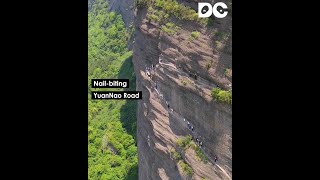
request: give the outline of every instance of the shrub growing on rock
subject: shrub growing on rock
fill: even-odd
[[[221,90],[220,88],[213,88],[211,92],[212,97],[214,97],[217,101],[226,103],[231,104],[232,102],[232,92],[230,91]]]

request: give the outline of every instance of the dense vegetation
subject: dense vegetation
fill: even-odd
[[[196,153],[196,154],[199,159],[200,160],[204,162],[205,163],[209,162],[208,161],[207,157],[205,155],[199,147],[199,145],[198,147],[194,141],[193,141],[191,136],[189,134],[188,136],[180,138],[176,141],[176,143],[179,147],[185,151],[189,148],[191,147]]]
[[[232,92],[230,91],[221,90],[220,88],[213,88],[211,92],[212,97],[214,97],[218,102],[222,102],[230,104],[232,104]]]
[[[175,149],[172,149],[170,152],[171,157],[175,160],[178,161],[182,159],[181,154],[180,156],[180,152],[179,154]]]
[[[185,150],[189,148],[190,146],[191,140],[192,142],[192,138],[189,134],[188,136],[177,139],[176,143],[179,147],[184,149]]]
[[[185,174],[189,176],[192,176],[194,172],[193,171],[193,170],[188,164],[183,161],[179,161],[179,164]]]
[[[179,152],[178,152],[174,149],[173,148],[170,152],[171,157],[176,161],[177,161],[178,164],[181,168],[184,174],[188,176],[192,176],[194,172],[193,173],[193,169],[190,166],[190,165],[186,163]]]
[[[173,35],[177,33],[176,32],[181,28],[179,27],[174,24],[170,22],[169,22],[167,23],[166,24],[161,26],[161,30],[169,34],[169,35]]]
[[[179,3],[175,0],[155,0],[155,4],[154,5],[158,8],[160,8],[164,10],[167,14],[172,15],[173,15],[179,19],[186,20],[197,21],[199,20],[197,12],[189,7]]]
[[[107,10],[108,4],[103,0],[95,0],[90,3],[88,14],[88,93],[88,165],[88,180],[116,180],[125,179],[129,180],[138,179],[137,174],[137,150],[135,138],[136,130],[136,101],[114,100],[91,100],[90,94],[92,89],[90,84],[92,78],[130,78],[130,90],[135,90],[135,77],[133,71],[133,66],[131,61],[132,53],[127,48],[127,42],[129,38],[129,34],[122,20],[121,16]],[[104,90],[102,89],[93,89],[96,90]]]
[[[136,4],[138,8],[148,7],[148,15],[147,17],[150,23],[152,21],[158,23],[166,23],[167,19],[172,16],[173,16],[181,20],[193,21],[198,22],[198,23],[207,25],[208,23],[208,19],[204,18],[198,18],[198,14],[196,11],[189,7],[177,2],[176,0],[136,0]]]
[[[176,143],[179,148],[181,148],[182,151],[185,151],[191,147],[196,153],[196,155],[200,161],[202,161],[207,164],[208,160],[200,148],[195,144],[190,135],[188,135],[188,136],[177,139]],[[186,175],[191,176],[193,175],[193,170],[190,166],[190,165],[185,162],[180,153],[173,149],[170,152],[171,155],[174,160],[178,161],[178,163],[181,168]]]

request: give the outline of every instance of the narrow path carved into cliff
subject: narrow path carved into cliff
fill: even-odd
[[[163,62],[163,60],[160,56],[159,60],[159,64],[163,67],[164,66],[168,66],[170,67],[178,73],[178,74],[187,78],[191,81],[203,87],[204,88],[210,89],[210,90],[215,87],[219,87],[216,84],[212,83],[205,79],[200,76],[197,76],[197,80],[190,78],[190,75],[186,72],[181,69],[182,68],[177,68],[173,63],[169,62]]]
[[[216,164],[219,169],[224,172],[226,176],[230,179],[232,179],[228,174],[222,167],[217,164]]]
[[[168,113],[172,114],[175,118],[179,120],[179,122],[185,126],[185,128],[188,128],[186,124],[186,123],[188,120],[181,115],[172,108],[168,108]],[[203,147],[203,148],[199,146],[202,151],[207,158],[213,165],[217,165],[217,166],[223,173],[224,174],[230,179],[232,179],[228,173],[219,165],[204,151],[205,147]],[[151,81],[151,85],[158,95],[161,100],[164,100],[160,102],[164,103],[167,102],[163,95],[159,90],[159,88],[157,87],[155,87],[155,83],[149,76],[148,80]],[[195,130],[193,132],[189,129],[191,131],[191,135],[194,137],[198,137],[198,135]],[[158,65],[156,65],[156,68],[150,68],[152,71],[157,69]],[[174,67],[176,66],[170,64],[170,66],[176,69],[178,69]],[[165,108],[166,107],[168,106],[164,104]],[[162,63],[161,61],[161,63],[159,62],[160,66]]]
[[[218,168],[230,179],[232,179],[226,171],[219,165],[218,164],[217,162],[213,162],[215,161],[206,153],[204,149],[206,148],[204,146],[203,149],[200,145],[199,147],[211,163],[217,165]],[[168,110],[169,113],[176,117],[176,119],[180,120],[180,124],[181,123],[186,127],[184,128],[188,128],[186,124],[186,122],[184,122],[184,118],[187,122],[188,120],[186,119],[181,115],[175,111],[171,108],[172,109]],[[194,137],[199,137],[197,133],[195,132],[197,131],[193,131],[193,132],[189,129],[191,131],[191,135]]]

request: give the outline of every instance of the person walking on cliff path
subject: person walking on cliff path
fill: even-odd
[[[149,71],[147,70],[146,74],[149,78],[151,76]]]
[[[170,108],[170,106],[168,102],[166,100],[166,104],[168,108],[169,110]]]
[[[218,156],[215,156],[214,161],[216,163],[218,158],[216,157]]]

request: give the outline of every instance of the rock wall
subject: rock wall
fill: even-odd
[[[174,18],[170,20],[175,24],[179,25],[181,29],[173,36],[161,31],[159,24],[146,20],[147,8],[135,9],[133,0],[109,0],[110,10],[115,11],[121,14],[126,25],[129,29],[133,24],[135,31],[132,41],[128,44],[134,51],[133,60],[136,76],[137,91],[143,91],[143,99],[138,102],[137,119],[137,139],[139,166],[139,180],[178,179],[232,179],[232,106],[217,102],[210,95],[211,89],[218,86],[224,89],[232,89],[232,75],[226,76],[226,69],[232,69],[232,11],[225,19],[214,19],[213,27],[206,27],[190,21],[182,21]],[[191,167],[194,172],[192,176],[187,176],[181,168],[170,152],[174,149],[180,151],[176,144],[177,139],[191,134],[195,137],[200,135],[203,142],[203,151],[209,159],[208,164],[200,161],[193,150],[189,149],[182,153],[182,158]],[[179,0],[177,1],[197,10],[196,0]],[[151,79],[145,74],[145,67],[153,64],[156,66]],[[200,38],[190,41],[189,38],[192,31],[200,31]],[[190,122],[194,127],[193,133],[188,129],[186,123],[183,119]],[[197,80],[189,76],[189,72],[198,74]],[[223,1],[229,6],[232,1]],[[213,162],[214,157],[218,157],[217,163]],[[170,104],[170,109],[166,105],[166,101]],[[157,81],[157,90],[154,86]],[[212,1],[202,0],[208,2]]]
[[[147,8],[137,9],[134,21],[135,31],[133,49],[134,53],[133,58],[137,80],[137,90],[143,91],[143,99],[138,103],[137,124],[137,137],[139,164],[139,180],[162,179],[230,179],[232,175],[232,109],[230,105],[217,102],[211,97],[210,92],[212,88],[218,86],[225,89],[230,89],[232,79],[224,74],[226,68],[232,68],[232,45],[231,28],[232,20],[231,16],[222,20],[215,20],[216,24],[212,27],[203,27],[193,22],[186,22],[174,19],[175,24],[180,24],[181,30],[175,35],[168,35],[160,30],[159,24],[146,21]],[[195,131],[194,135],[202,137],[204,151],[210,160],[218,157],[218,163],[210,162],[204,163],[197,158],[194,151],[189,149],[183,155],[183,159],[190,165],[194,172],[192,178],[185,175],[180,167],[170,154],[171,149],[177,149],[176,140],[191,133],[183,119],[184,118],[194,125]],[[145,74],[145,66],[151,66],[152,64],[157,65],[151,79]],[[197,40],[189,41],[190,33],[195,30],[200,31],[201,35]],[[224,40],[214,34],[218,31],[222,31],[227,34]],[[198,81],[188,75],[189,71],[198,73]],[[215,43],[218,39],[224,46],[217,47]],[[170,104],[170,109],[166,107],[165,100]],[[212,65],[208,70],[207,66],[208,62]],[[157,81],[158,89],[153,85]]]
[[[134,0],[109,0],[109,6],[110,10],[115,11],[121,14],[125,23],[127,27],[130,27],[132,24],[134,16]]]

